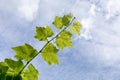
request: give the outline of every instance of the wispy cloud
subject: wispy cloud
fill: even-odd
[[[113,0],[107,1],[100,0],[99,3],[94,2],[94,0],[91,0],[92,2],[91,6],[89,10],[88,17],[86,19],[81,19],[81,21],[83,20],[83,23],[86,23],[85,25],[83,24],[83,27],[85,27],[85,32],[84,30],[81,36],[84,35],[86,37],[88,35],[92,37],[93,38],[88,41],[89,42],[91,43],[85,43],[85,44],[81,46],[84,47],[85,50],[81,53],[86,54],[83,52],[87,49],[88,50],[87,54],[92,53],[91,55],[98,60],[98,64],[101,63],[103,63],[106,67],[106,65],[111,66],[119,65],[119,60],[120,62],[119,57],[120,53],[119,49],[120,45],[119,40],[120,40],[118,31],[120,27],[118,26],[119,24],[119,20],[120,22],[119,18],[120,18],[118,15],[116,18],[116,14],[118,14],[118,10],[119,6],[117,2],[117,0],[112,4],[111,3],[112,7],[107,4],[105,3],[109,3],[113,2]],[[105,15],[109,15],[109,19],[105,17],[107,16]],[[86,46],[90,46],[91,44],[91,48],[89,49],[87,48],[90,48]],[[83,34],[84,32],[88,34]],[[109,10],[108,7],[108,5],[109,6]],[[91,49],[92,47],[93,51]],[[82,44],[81,42],[80,44]],[[89,27],[86,27],[87,26]],[[90,52],[91,51],[93,52]]]
[[[18,15],[21,15],[19,16],[29,21],[31,21],[36,17],[39,5],[40,0],[33,0],[35,1],[31,0],[21,0],[18,7]]]
[[[119,0],[110,0],[107,2],[106,9],[107,7],[108,14],[106,16],[107,20],[108,19],[112,17],[116,16],[120,14],[120,4]]]

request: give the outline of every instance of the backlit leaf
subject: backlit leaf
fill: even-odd
[[[52,23],[54,24],[56,28],[60,29],[64,26],[63,25],[62,17],[60,17],[56,16],[55,19],[56,20]]]
[[[80,34],[80,30],[82,27],[82,25],[77,21],[75,22],[74,22],[70,29],[71,29],[72,33],[76,34]]]
[[[22,80],[22,79],[21,75],[19,75],[12,71],[8,71],[5,76],[5,80]]]
[[[21,76],[16,74],[13,70],[10,69],[12,68],[8,66],[6,62],[0,62],[0,80],[22,80]],[[13,64],[14,66],[14,63]],[[19,67],[18,66],[18,68],[19,68]]]
[[[69,15],[64,15],[62,19],[63,24],[64,26],[68,26],[70,23],[72,16],[72,14],[67,14]]]
[[[5,62],[0,62],[0,73],[6,73],[9,68]]]
[[[54,34],[52,30],[49,26],[45,26],[47,27],[36,27],[36,35],[34,37],[40,41],[47,41],[47,38],[53,36]]]
[[[17,58],[19,60],[23,60],[28,61],[32,59],[38,52],[37,50],[32,47],[32,46],[28,44],[24,44],[24,45],[11,48],[16,52],[15,58]]]
[[[52,30],[49,26],[46,26],[45,31],[46,37],[52,37],[54,34]]]
[[[22,76],[22,80],[38,80],[38,77],[39,73],[38,72],[32,64],[29,65],[27,70],[23,70],[25,71],[21,74]]]
[[[65,47],[72,47],[72,43],[71,38],[72,34],[66,30],[65,30],[61,32],[60,37],[59,35],[56,39],[56,43],[59,48],[63,50]]]
[[[41,55],[44,60],[50,65],[53,63],[55,64],[59,64],[58,58],[57,54],[58,50],[52,43],[49,43],[43,50]]]
[[[56,16],[54,21],[53,24],[54,24],[56,28],[60,29],[65,26],[68,26],[71,20],[72,16],[72,14],[67,14],[69,15],[63,15],[65,16],[61,17]]]
[[[24,66],[25,65],[21,62],[23,61],[15,61],[11,59],[5,59],[6,64],[10,67],[9,68],[13,69],[14,71],[19,72]]]

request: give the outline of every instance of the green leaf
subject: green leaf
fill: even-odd
[[[22,76],[22,80],[38,80],[38,76],[40,74],[38,72],[32,64],[29,65],[27,70],[23,70],[25,71],[20,75]]]
[[[63,24],[64,26],[68,26],[69,25],[72,18],[72,14],[70,13],[71,14],[64,15],[62,19]]]
[[[58,50],[52,43],[49,43],[43,50],[41,55],[44,60],[50,65],[53,63],[55,64],[59,64],[58,58],[57,54]]]
[[[14,65],[14,63],[12,63],[12,65],[9,67],[8,64],[6,62],[0,62],[0,80],[23,80],[21,79],[21,76],[16,74],[13,70],[10,69],[12,65]],[[15,67],[17,67],[16,64]],[[18,68],[20,67],[20,66]],[[10,63],[11,63],[11,62]]]
[[[0,80],[6,80],[6,73],[0,73]]]
[[[54,34],[52,30],[49,26],[45,26],[47,27],[36,27],[36,35],[34,37],[40,41],[47,41],[47,38],[53,36]]]
[[[65,47],[72,47],[72,43],[71,38],[72,34],[66,30],[63,31],[59,34],[61,35],[57,37],[56,40],[56,44],[59,48],[63,50]]]
[[[49,26],[46,26],[45,31],[46,37],[52,37],[54,34],[52,30]]]
[[[0,62],[0,73],[6,73],[9,68],[8,67],[6,63],[4,62]]]
[[[11,48],[16,52],[15,58],[17,58],[19,60],[23,60],[28,61],[32,59],[38,52],[37,50],[32,47],[32,46],[28,44],[24,44],[24,45]]]
[[[61,29],[64,25],[63,24],[62,17],[60,17],[56,16],[54,21],[53,24],[54,24],[56,28]]]
[[[21,75],[16,74],[13,70],[12,72],[10,69],[8,71],[4,73],[0,73],[0,80],[22,80]]]
[[[6,79],[4,80],[22,80],[22,79],[21,75],[19,75],[12,71],[8,71],[5,76]]]
[[[63,15],[65,16],[61,17],[56,16],[54,21],[53,24],[54,24],[56,28],[60,29],[64,27],[62,26],[68,26],[71,20],[72,16],[72,14],[67,14],[69,15]]]
[[[74,22],[70,29],[71,29],[72,33],[80,35],[78,34],[80,34],[80,30],[82,27],[82,25],[77,21],[75,22]]]
[[[5,62],[0,62],[0,80],[6,80],[6,72],[7,72],[9,68]]]
[[[21,61],[15,61],[11,59],[5,59],[6,64],[10,67],[9,68],[13,69],[14,71],[19,72],[24,66],[23,62]]]

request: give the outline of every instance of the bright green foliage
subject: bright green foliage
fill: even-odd
[[[6,63],[2,62],[0,62],[0,73],[6,73],[8,69],[8,67]]]
[[[68,26],[71,20],[72,16],[72,14],[67,14],[69,15],[64,15],[62,21],[63,21],[63,25],[66,26]]]
[[[13,70],[16,70],[16,71],[17,73],[18,69],[21,69],[19,68],[24,66],[19,66],[17,70],[17,67],[19,64],[18,65],[14,65],[14,64],[15,63],[11,63],[11,61],[14,61],[10,59],[10,60],[7,60],[6,58],[7,64],[6,62],[0,62],[0,80],[22,80],[21,76],[16,74]],[[7,63],[10,61],[10,67],[9,67]],[[11,64],[13,64],[14,66],[14,69],[13,67]],[[11,67],[12,66],[12,69]],[[16,66],[16,69],[15,68]]]
[[[72,47],[72,42],[71,38],[72,36],[71,31],[74,34],[80,34],[80,29],[82,28],[81,24],[77,21],[74,22],[74,20],[75,18],[72,19],[72,14],[67,14],[69,15],[65,15],[62,17],[56,16],[54,21],[53,22],[54,26],[59,29],[61,29],[60,32],[53,37],[54,34],[54,33],[50,27],[49,26],[43,27],[36,27],[36,33],[34,37],[40,41],[47,41],[43,48],[39,51],[39,52],[30,45],[29,44],[25,44],[21,46],[14,47],[12,48],[16,53],[16,55],[14,56],[17,60],[17,61],[10,59],[5,59],[4,62],[0,62],[0,80],[38,80],[38,76],[39,74],[38,72],[32,64],[29,64],[39,53],[43,59],[49,64],[47,65],[58,64],[59,64],[58,57],[57,52],[58,54],[59,49],[63,50],[66,47]],[[70,28],[71,32],[70,32],[66,30],[69,26],[71,26]],[[55,40],[55,42],[56,46],[51,42],[54,40]],[[48,39],[49,37],[50,39],[48,42]],[[58,48],[55,47],[57,46]],[[50,37],[52,37],[51,39]],[[25,63],[27,64],[24,64]]]
[[[23,70],[25,71],[20,75],[22,76],[22,80],[38,80],[38,76],[40,74],[38,72],[32,64],[29,65],[27,70]]]
[[[5,59],[5,61],[9,68],[10,68],[16,72],[19,72],[24,66],[23,62],[21,61],[15,61],[11,59]]]
[[[54,24],[56,28],[60,29],[64,26],[63,25],[62,17],[60,17],[56,16],[55,19],[56,20],[52,23]]]
[[[56,43],[59,48],[63,50],[65,47],[72,47],[72,43],[71,38],[72,34],[66,30],[63,31],[59,34],[61,35],[56,38]]]
[[[49,26],[45,26],[47,27],[36,27],[36,35],[34,37],[40,41],[47,41],[47,38],[53,36],[54,34],[52,30]]]
[[[5,80],[22,80],[22,79],[21,75],[18,75],[13,72],[14,71],[11,71],[7,72],[5,76]]]
[[[7,72],[9,68],[6,63],[2,62],[0,62],[0,80],[6,80],[6,72]]]
[[[58,49],[51,43],[49,43],[43,50],[41,55],[44,60],[50,65],[53,63],[55,64],[59,64],[58,60],[58,56],[57,55]]]
[[[32,47],[32,46],[28,44],[24,44],[24,45],[11,48],[16,52],[15,58],[17,58],[19,60],[23,60],[28,61],[32,59],[38,52],[37,50]]]
[[[61,17],[56,16],[54,21],[53,24],[54,24],[56,28],[60,29],[64,26],[68,26],[71,20],[72,16],[72,14],[67,14],[69,15],[63,15],[65,16]]]
[[[80,34],[80,30],[82,27],[82,25],[77,21],[75,22],[74,22],[70,29],[71,29],[72,33],[76,34]]]
[[[7,72],[9,68],[6,63],[2,62],[0,62],[0,80],[6,80],[6,76],[5,78],[6,75],[6,71]]]
[[[0,62],[0,80],[5,80],[6,79],[5,76],[8,69],[7,63],[6,65],[4,62]]]

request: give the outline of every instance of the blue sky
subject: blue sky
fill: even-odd
[[[18,0],[0,0],[0,61],[2,61],[6,58],[11,57],[12,59],[15,53],[11,50],[11,47],[21,45],[25,43],[28,43],[32,45],[39,50],[45,44],[40,42],[39,42],[32,37],[35,35],[35,29],[36,25],[43,25],[41,26],[50,25],[52,28],[53,26],[51,23],[56,15],[61,16],[70,12],[82,23],[83,27],[81,31],[81,35],[79,36],[74,36],[73,40],[73,44],[74,44],[73,48],[67,48],[64,50],[59,52],[59,59],[60,63],[61,64],[57,65],[48,66],[39,56],[35,59],[34,59],[33,63],[40,72],[39,80],[120,80],[120,26],[120,4],[119,0],[63,0],[65,1],[59,0]]]

